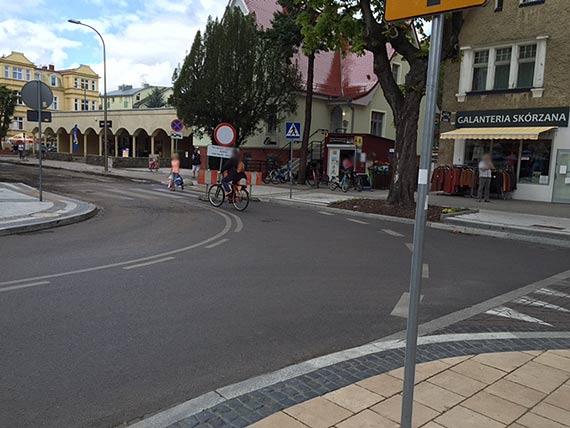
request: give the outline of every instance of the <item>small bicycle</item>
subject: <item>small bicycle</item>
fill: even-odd
[[[250,200],[249,193],[246,185],[242,185],[228,184],[232,187],[230,193],[227,195],[221,182],[216,184],[212,185],[208,191],[208,199],[211,205],[215,207],[220,207],[224,202],[227,196],[228,201],[228,202],[232,204],[236,210],[243,211],[248,207]]]
[[[339,187],[345,194],[352,186],[356,191],[361,192],[363,189],[363,185],[361,179],[358,175],[354,175],[353,179],[350,178],[349,174],[345,174],[340,182],[337,177],[330,179],[329,184],[329,190],[334,191]]]

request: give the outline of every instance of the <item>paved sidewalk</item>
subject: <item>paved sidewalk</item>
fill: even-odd
[[[97,209],[94,205],[77,200],[46,192],[43,193],[43,201],[39,202],[37,190],[22,183],[0,183],[0,235],[29,232],[78,222],[94,216]]]
[[[570,427],[570,350],[550,350],[484,354],[443,359],[421,364],[417,368],[413,426],[427,428],[559,428]],[[250,426],[256,428],[399,428],[402,397],[403,370],[400,368],[381,375],[374,376],[278,412]]]

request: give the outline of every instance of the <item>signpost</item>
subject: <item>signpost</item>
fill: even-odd
[[[101,128],[105,128],[105,120],[100,120],[99,123],[99,127]],[[112,126],[112,122],[111,120],[107,120],[106,122],[107,124],[107,128],[111,128]]]
[[[172,139],[178,140],[182,140],[183,138],[183,134],[175,132],[172,132],[170,135]]]
[[[233,153],[233,148],[224,147],[220,146],[210,145],[207,148],[207,156],[210,157],[217,157],[227,159],[231,158]]]
[[[426,84],[426,104],[423,131],[422,150],[419,169],[413,245],[413,252],[411,266],[409,308],[406,333],[406,344],[401,422],[401,428],[412,428],[413,401],[418,332],[418,311],[420,302],[424,244],[428,204],[428,189],[432,157],[432,150],[434,139],[440,65],[442,50],[444,19],[442,13],[465,8],[485,5],[486,0],[386,0],[385,18],[389,21],[410,19],[421,16],[433,15],[431,39]]]
[[[289,168],[290,190],[290,199],[292,199],[293,187],[293,172],[292,168],[293,162],[293,144],[296,139],[298,141],[301,136],[301,124],[298,122],[286,122],[285,132],[285,136],[290,142],[290,153]]]
[[[232,147],[235,143],[237,139],[237,132],[235,128],[231,124],[225,123],[221,123],[215,128],[214,133],[214,139],[218,145],[228,147]]]
[[[36,76],[37,80],[31,81],[25,84],[21,92],[21,97],[24,104],[33,110],[37,110],[38,126],[39,156],[39,198],[40,202],[43,201],[43,185],[42,162],[43,155],[42,134],[42,119],[44,115],[42,111],[45,108],[49,107],[53,101],[53,94],[49,86],[42,82],[41,83],[39,72]]]
[[[179,133],[179,132],[183,131],[185,127],[183,123],[180,119],[174,119],[171,123],[171,127],[172,131]]]

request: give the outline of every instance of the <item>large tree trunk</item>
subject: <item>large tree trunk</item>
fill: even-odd
[[[306,180],[307,156],[308,155],[309,141],[311,129],[312,115],[313,93],[315,54],[311,53],[308,57],[308,62],[305,107],[305,116],[304,121],[302,142],[300,152],[300,161],[298,179],[298,184],[304,184]]]

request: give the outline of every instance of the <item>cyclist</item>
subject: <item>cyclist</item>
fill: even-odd
[[[238,167],[227,170],[225,176],[222,180],[222,185],[227,196],[230,196],[232,192],[232,184],[237,185],[243,179],[247,179],[245,172],[245,164],[239,160],[237,166]]]

